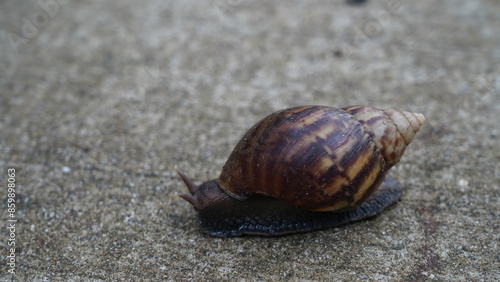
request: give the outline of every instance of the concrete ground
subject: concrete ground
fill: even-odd
[[[235,0],[191,1],[26,1],[0,1],[0,160],[2,240],[1,279],[47,281],[70,280],[218,280],[403,281],[413,280],[460,281],[492,281],[500,279],[499,235],[500,193],[500,0],[469,1],[459,0],[428,1],[390,0],[353,5],[343,1],[253,1]],[[224,239],[208,237],[200,231],[195,212],[188,203],[172,195],[187,190],[171,168],[176,164],[198,183],[217,177],[226,159],[240,137],[257,120],[277,109],[306,104],[341,106],[360,104],[420,112],[426,116],[426,123],[391,175],[405,187],[401,201],[374,219],[351,224],[341,228],[277,238],[247,237]],[[8,209],[8,170],[15,169],[15,211]],[[15,240],[15,265],[7,265],[12,235]],[[13,229],[8,220],[11,214],[17,220]]]

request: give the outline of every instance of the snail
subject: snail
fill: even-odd
[[[202,230],[212,236],[225,237],[248,235],[277,236],[336,227],[351,222],[374,216],[400,199],[402,187],[393,178],[385,177],[389,169],[399,161],[405,150],[425,120],[422,114],[363,106],[350,106],[339,109],[325,106],[301,106],[277,111],[264,118],[248,130],[233,150],[223,168],[220,177],[197,186],[183,173],[176,169],[190,193],[177,195],[187,201],[197,210]]]

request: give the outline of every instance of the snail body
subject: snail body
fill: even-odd
[[[398,200],[401,194],[401,186],[393,180],[385,177],[389,169],[399,161],[408,145],[423,123],[425,118],[421,114],[362,106],[351,106],[340,109],[322,106],[303,106],[278,111],[266,117],[253,126],[238,143],[226,162],[218,179],[206,182],[198,186],[194,184],[182,173],[178,172],[191,193],[178,195],[191,203],[198,212],[202,229],[212,236],[228,237],[248,234],[274,236],[331,228],[378,214],[385,208]]]

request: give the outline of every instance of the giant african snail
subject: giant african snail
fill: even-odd
[[[237,144],[223,168],[219,178],[196,186],[182,172],[177,171],[191,193],[178,195],[191,203],[198,212],[202,230],[213,236],[227,237],[248,234],[274,236],[330,228],[375,215],[399,199],[402,190],[399,184],[390,178],[384,179],[389,169],[399,161],[408,145],[424,122],[422,114],[361,106],[352,106],[339,109],[322,106],[302,106],[278,111],[266,117],[253,126]]]

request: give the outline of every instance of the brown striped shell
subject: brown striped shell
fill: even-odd
[[[425,120],[421,114],[362,106],[351,106],[340,109],[321,106],[303,106],[278,111],[264,118],[250,129],[238,143],[224,166],[218,181],[221,188],[236,199],[244,199],[251,195],[260,194],[276,198],[308,210],[319,211],[335,211],[352,209],[361,205],[376,191],[390,168],[399,161],[408,145]]]

